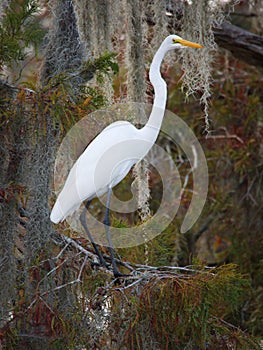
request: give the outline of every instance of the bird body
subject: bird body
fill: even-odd
[[[187,46],[199,48],[201,45],[186,41],[175,35],[169,35],[163,42],[154,57],[150,69],[149,76],[155,92],[154,104],[148,121],[144,127],[139,129],[127,121],[118,121],[113,123],[108,126],[91,142],[80,156],[70,171],[64,186],[57,199],[50,216],[51,221],[55,223],[62,221],[80,207],[81,203],[86,200],[90,200],[103,194],[110,190],[124,178],[134,164],[143,159],[155,142],[158,136],[161,126],[165,110],[167,97],[167,86],[161,75],[160,70],[161,63],[166,53],[170,50]]]
[[[63,220],[77,210],[83,201],[92,199],[101,196],[120,182],[128,173],[133,165],[142,159],[148,152],[155,140],[152,130],[137,129],[134,125],[126,121],[117,121],[104,129],[88,146],[75,163],[68,176],[62,191],[60,193],[54,206],[50,217],[52,222],[57,223]]]

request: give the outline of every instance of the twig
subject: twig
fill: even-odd
[[[147,266],[139,264],[131,264],[136,267],[136,271],[141,271],[139,270],[143,269],[147,271],[154,271],[152,270],[159,271],[163,271],[167,270],[174,271],[178,271],[191,272],[196,273],[196,270],[193,269],[188,267],[170,266],[158,266],[160,267],[149,266],[149,265]]]
[[[97,258],[96,254],[89,251],[84,248],[78,243],[73,239],[64,235],[63,234],[63,239],[68,243],[72,245],[77,249],[83,253],[90,258],[97,262]]]
[[[80,279],[84,268],[86,264],[87,260],[87,255],[85,255],[84,261],[80,269],[77,280],[81,281],[81,279]]]
[[[223,130],[225,133],[225,135],[211,135],[211,133],[210,133],[206,135],[206,139],[234,139],[243,144],[244,144],[244,142],[238,135],[234,134],[229,134],[228,130],[224,127],[220,127],[219,129]]]
[[[244,141],[238,136],[234,134],[235,135],[211,135],[207,134],[206,138],[209,139],[234,139],[243,144],[244,144]]]
[[[0,83],[0,87],[1,85],[11,90],[20,91],[22,90],[30,94],[36,94],[36,91],[33,90],[28,88],[16,86],[10,84],[6,82],[1,81]]]
[[[64,235],[63,234],[63,238],[67,243],[71,244],[77,249],[83,253],[90,258],[94,259],[92,260],[98,262],[98,259],[96,254],[89,251],[84,248],[78,243],[73,239]],[[122,260],[115,258],[117,259],[115,259],[117,263],[125,267],[131,271],[133,271],[134,270],[130,263],[121,261]],[[110,257],[105,255],[102,257],[104,257],[108,260],[110,260]]]
[[[137,284],[138,284],[143,281],[143,278],[139,278],[141,279],[138,279],[132,283],[127,285],[127,286],[116,288],[114,289],[117,290],[122,291],[130,288]]]
[[[61,289],[77,283],[80,283],[80,280],[76,279],[76,280],[71,281],[63,284],[54,288],[48,290],[40,294],[40,297],[42,297],[50,293],[51,292],[53,292],[57,291]]]
[[[178,274],[180,272],[197,273],[201,272],[190,266],[183,267],[177,266],[152,266],[139,264],[128,262],[124,262],[119,259],[115,259],[117,263],[125,267],[131,271],[131,275],[127,276],[124,280],[130,279],[134,279],[136,273],[140,275],[141,278],[143,274],[147,278],[150,276],[145,273],[150,273],[151,275],[160,273],[169,274],[173,275],[174,273]],[[73,239],[66,236],[62,236],[67,242],[75,247],[81,252],[85,254],[87,258],[94,258],[97,256],[93,253],[92,253],[84,248]],[[103,256],[108,260],[110,260],[110,257],[106,255]],[[108,273],[112,274],[112,271],[106,270]],[[210,267],[205,267],[206,270],[211,269]],[[83,264],[82,269],[85,268]],[[102,266],[101,268],[105,270]]]

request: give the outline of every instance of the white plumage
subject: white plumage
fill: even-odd
[[[159,133],[165,110],[167,97],[167,89],[165,81],[162,78],[160,72],[160,65],[166,53],[170,50],[189,46],[200,49],[201,45],[183,40],[180,36],[170,35],[163,42],[154,57],[150,69],[150,80],[154,88],[155,94],[154,102],[152,111],[148,121],[144,127],[139,129],[127,121],[120,121],[113,123],[104,129],[88,146],[75,163],[70,172],[64,186],[57,199],[50,216],[51,221],[55,223],[62,221],[69,215],[79,208],[82,202],[99,196],[107,192],[122,180],[127,174],[133,165],[143,158],[147,153],[155,142]]]

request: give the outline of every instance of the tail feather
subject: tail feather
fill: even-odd
[[[58,223],[62,221],[68,216],[70,215],[79,208],[83,200],[79,195],[75,185],[74,185],[69,188],[65,188],[65,186],[59,195],[51,212],[50,217],[51,221],[57,224]]]
[[[62,208],[64,207],[60,204],[60,200],[58,199],[55,204],[51,212],[50,216],[50,220],[54,223],[56,224],[63,221],[66,217],[72,214],[80,207],[81,203],[79,203],[72,205],[68,208]]]

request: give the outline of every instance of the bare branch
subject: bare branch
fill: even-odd
[[[234,139],[239,142],[243,144],[244,144],[244,141],[238,136],[234,134],[232,135],[214,135],[208,134],[206,137],[206,139],[215,139],[213,140],[218,139]]]
[[[249,64],[262,68],[263,66],[263,37],[257,35],[243,29],[232,24],[224,22],[220,27],[214,27],[213,31],[215,36],[215,40],[217,44],[221,47],[230,51],[237,58],[244,61]]]

